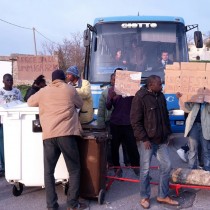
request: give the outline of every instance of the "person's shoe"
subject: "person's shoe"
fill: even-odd
[[[78,203],[78,205],[76,207],[72,208],[73,207],[68,207],[67,210],[83,210],[87,208],[87,205],[84,203]]]
[[[165,204],[173,205],[174,206],[178,206],[179,204],[179,202],[170,198],[168,195],[167,197],[163,198],[157,197],[157,202]]]
[[[121,178],[123,173],[123,172],[121,168],[118,168],[114,170],[115,172],[115,176]]]
[[[145,209],[149,209],[150,207],[150,202],[149,198],[145,198],[140,201],[140,205]]]
[[[49,208],[47,209],[49,210],[58,210],[59,208],[59,204],[57,203],[53,206],[55,207]]]
[[[199,165],[198,164],[198,169],[201,170],[203,170],[203,166]]]
[[[108,164],[108,168],[115,166],[114,165],[114,164],[110,162],[106,163]]]
[[[139,178],[140,174],[140,169],[138,168],[133,168],[133,170],[137,177],[138,176]]]
[[[126,167],[132,166],[131,165],[131,163],[127,162],[129,163],[125,162],[127,163],[124,163]]]
[[[4,177],[5,175],[4,171],[0,171],[0,177]]]
[[[185,151],[184,150],[180,148],[180,149],[177,150],[177,153],[181,159],[185,162],[187,162],[186,156],[185,155]]]
[[[203,169],[204,168],[204,164],[203,163],[199,163],[198,168]]]

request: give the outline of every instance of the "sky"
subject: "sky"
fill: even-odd
[[[25,54],[35,54],[35,48],[33,32],[33,27],[39,32],[35,32],[36,47],[38,54],[43,51],[43,43],[48,42],[62,43],[64,39],[70,39],[72,34],[81,33],[86,29],[87,23],[92,25],[96,17],[139,15],[159,16],[176,16],[183,17],[186,25],[199,24],[199,30],[201,30],[204,35],[210,32],[210,19],[209,0],[143,0],[106,0],[102,1],[98,0],[34,0],[0,0],[0,56],[8,56],[14,53]]]

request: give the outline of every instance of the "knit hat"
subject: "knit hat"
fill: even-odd
[[[80,76],[79,71],[77,66],[72,66],[68,68],[66,72],[67,74],[71,74],[74,75],[74,76],[79,78]]]
[[[53,81],[57,79],[61,80],[65,80],[65,75],[63,71],[64,70],[60,70],[58,69],[52,72],[52,81]]]

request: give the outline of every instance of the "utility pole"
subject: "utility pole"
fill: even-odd
[[[35,28],[33,26],[33,31],[34,43],[35,51],[35,55],[37,55],[36,41],[35,32]]]

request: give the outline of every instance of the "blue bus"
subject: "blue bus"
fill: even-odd
[[[189,62],[186,32],[195,28],[197,29],[194,33],[194,38],[197,49],[203,46],[202,35],[198,28],[197,24],[186,26],[182,17],[159,16],[122,16],[120,17],[110,17],[96,18],[93,25],[87,24],[87,28],[84,32],[84,45],[86,49],[85,59],[84,78],[88,80],[91,84],[95,114],[97,114],[98,103],[100,95],[104,88],[106,88],[110,80],[110,76],[114,71],[118,67],[131,71],[138,71],[142,72],[142,79],[141,84],[144,84],[146,78],[150,75],[154,74],[160,76],[164,83],[164,68],[158,67],[163,52],[167,52],[169,59],[173,62]],[[174,94],[165,94],[170,117],[171,125],[173,132],[183,132],[184,128],[184,112],[179,109],[178,101]],[[133,51],[138,51],[138,53],[133,54]]]

